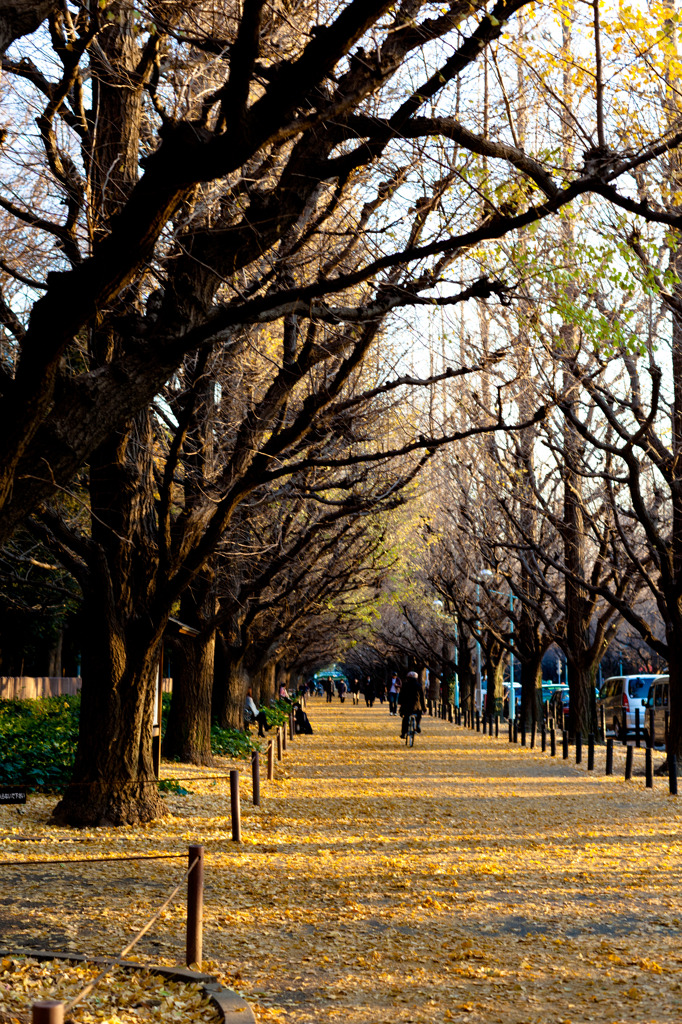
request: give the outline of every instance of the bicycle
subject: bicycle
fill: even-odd
[[[417,721],[416,716],[413,714],[408,717],[407,730],[405,736],[406,747],[412,747],[414,743],[414,737],[416,730]]]

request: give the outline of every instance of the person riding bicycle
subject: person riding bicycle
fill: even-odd
[[[426,709],[424,690],[418,675],[415,671],[409,671],[400,691],[399,700],[400,713],[402,719],[401,738],[405,738],[408,728],[409,716],[414,715],[416,719],[416,731],[421,733],[420,724],[422,714]]]

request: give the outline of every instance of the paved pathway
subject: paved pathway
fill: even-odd
[[[244,844],[230,843],[225,783],[185,783],[195,794],[168,799],[175,816],[141,829],[112,832],[107,841],[110,850],[176,849],[188,841],[205,840],[208,853],[204,950],[208,961],[256,1004],[261,1020],[311,1024],[399,1024],[448,1020],[476,1022],[628,1022],[678,1024],[682,1019],[682,802],[667,796],[665,780],[657,779],[654,793],[646,792],[643,780],[604,779],[566,762],[427,717],[411,751],[398,740],[399,723],[378,703],[373,709],[312,699],[307,709],[316,734],[292,742],[278,780],[264,784],[264,806],[258,811],[243,801]],[[172,861],[150,866],[142,861],[127,868],[82,869],[79,884],[89,897],[85,905],[67,879],[70,869],[50,868],[45,878],[55,890],[54,910],[41,903],[39,886],[24,875],[22,897],[33,904],[15,935],[35,943],[41,933],[69,939],[78,949],[115,953],[124,931],[160,903],[172,873]],[[141,955],[173,961],[182,949],[183,921],[180,907],[151,936]],[[32,851],[48,850],[48,841],[70,842],[70,832],[41,829],[49,802],[37,800],[20,827],[43,839]],[[101,848],[101,829],[79,835],[83,845]]]

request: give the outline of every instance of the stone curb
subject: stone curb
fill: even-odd
[[[146,970],[175,981],[201,984],[203,990],[222,1016],[223,1024],[256,1024],[253,1012],[247,1002],[235,992],[220,985],[215,976],[194,971],[186,968],[157,966],[113,958],[86,955],[81,954],[28,949],[17,949],[13,950],[0,950],[0,957],[22,956],[39,960],[67,960],[75,962],[85,962],[100,965],[115,965],[134,970]]]

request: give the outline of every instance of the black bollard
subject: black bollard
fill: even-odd
[[[513,725],[513,729],[514,743],[517,744],[518,742],[518,721],[515,717]]]
[[[645,766],[646,788],[653,788],[653,748],[648,744],[645,750]]]
[[[511,720],[509,720],[508,725],[509,739],[509,743],[513,743],[513,724]]]
[[[588,734],[588,757],[587,770],[590,771],[594,770],[595,744],[595,737],[593,733]]]
[[[628,732],[627,719],[627,712],[623,710],[622,731],[622,742],[623,746],[627,746],[627,736]]]
[[[649,714],[649,740],[651,747],[655,746],[655,713],[653,709],[650,709]]]
[[[476,713],[476,718],[475,727],[477,732],[480,732],[480,714],[477,708]]]
[[[568,731],[564,729],[562,732],[562,749],[563,759],[568,759],[569,753],[569,738]]]
[[[498,738],[499,736],[499,715],[495,713],[495,737]]]
[[[252,801],[254,806],[260,806],[260,771],[259,754],[258,750],[254,750],[252,754]]]
[[[482,731],[483,735],[486,735],[487,729],[487,716],[484,714],[482,717]]]
[[[668,755],[669,783],[669,791],[671,795],[677,795],[677,770],[676,757]]]
[[[582,734],[579,730],[576,735],[575,744],[575,764],[582,764]]]
[[[613,775],[613,744],[614,742],[613,737],[608,737],[606,741],[606,752],[605,775],[609,776]]]
[[[556,730],[554,726],[550,730],[550,756],[555,757],[556,755]]]
[[[269,739],[267,747],[267,780],[274,780],[274,758],[275,757],[273,741]]]
[[[634,746],[631,742],[626,745],[626,754],[625,771],[624,776],[625,780],[629,780],[632,778]]]
[[[640,709],[638,706],[635,710],[635,743],[637,748],[641,747],[640,720]]]
[[[521,745],[525,747],[526,745],[526,730],[525,719],[521,725]]]
[[[233,768],[230,772],[231,813],[232,829],[232,841],[241,843],[240,799],[239,788],[239,770]]]
[[[534,749],[536,745],[536,725],[534,721],[531,728],[530,741],[530,749]]]
[[[546,752],[547,746],[547,732],[546,727],[543,720],[541,731],[541,752]]]

